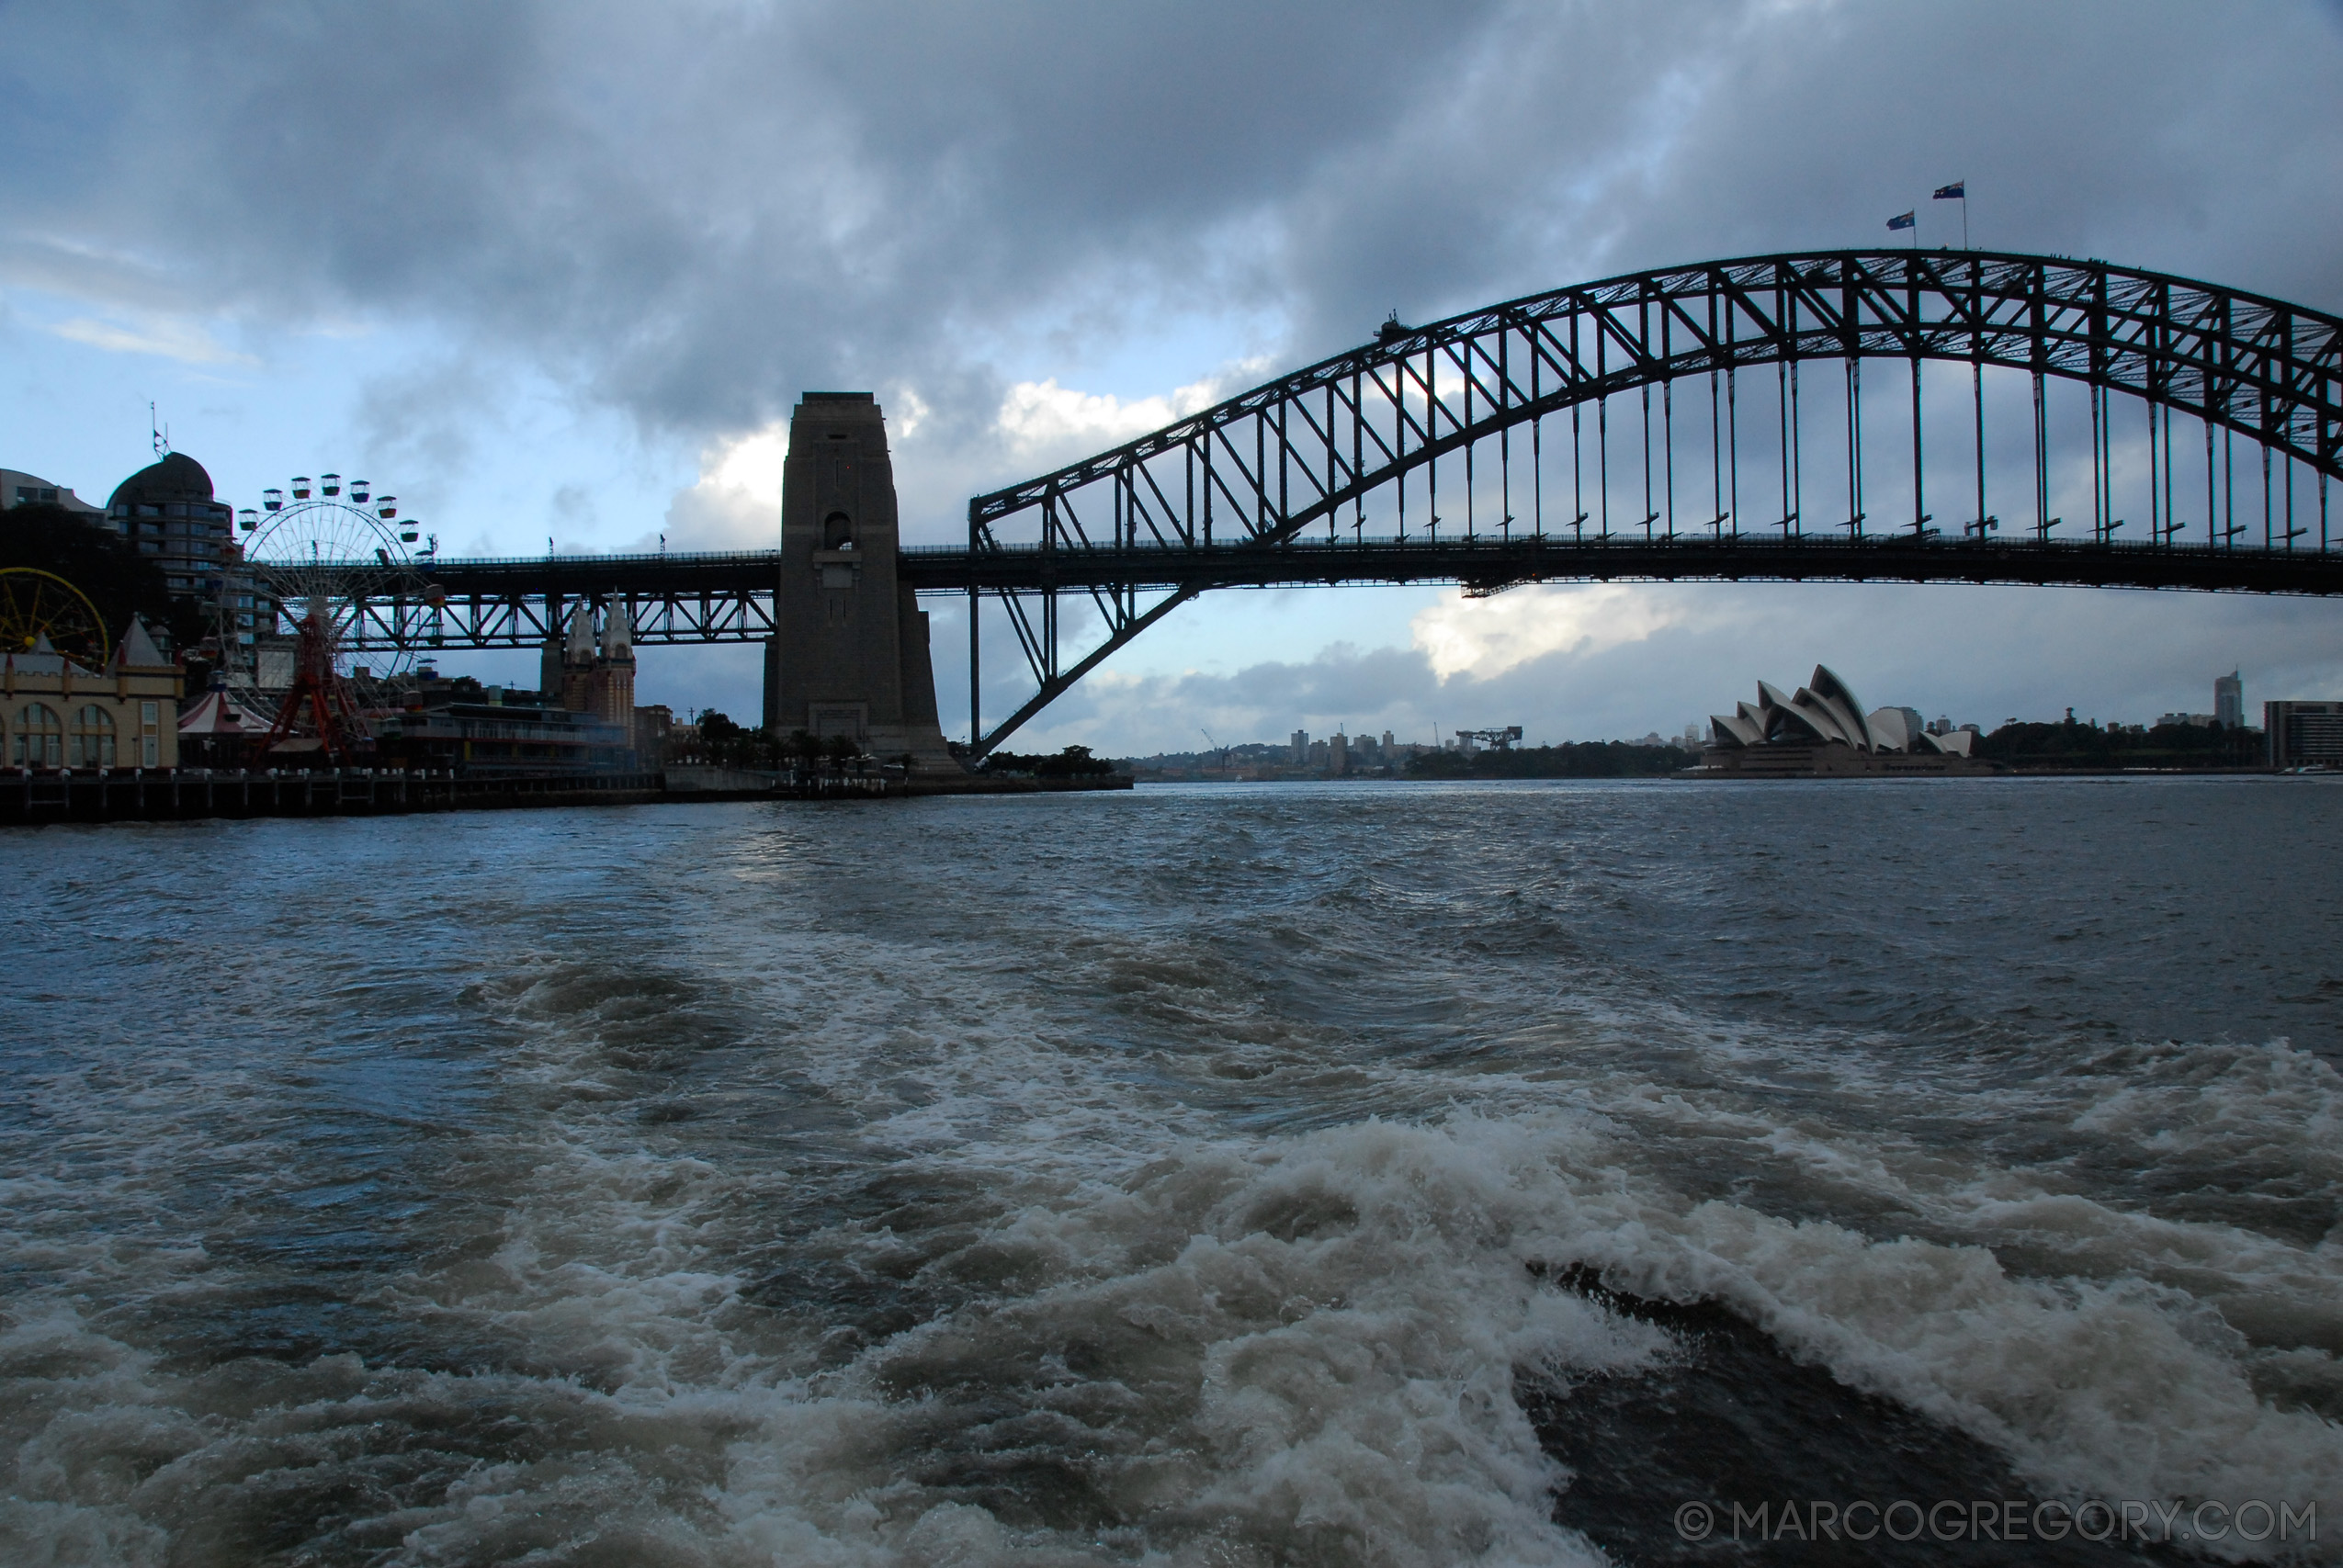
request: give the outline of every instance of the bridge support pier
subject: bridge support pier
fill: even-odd
[[[881,410],[870,393],[806,392],[793,413],[785,477],[773,637],[766,650],[764,724],[784,739],[800,728],[819,737],[852,736],[872,754],[889,761],[909,756],[914,773],[962,773],[940,732],[925,613],[918,608],[913,588],[899,577],[897,502]]]

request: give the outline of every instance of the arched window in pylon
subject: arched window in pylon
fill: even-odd
[[[71,767],[111,769],[116,764],[116,731],[113,718],[103,707],[93,704],[82,706],[75,715],[68,749]]]
[[[64,727],[55,710],[35,702],[19,711],[10,742],[9,756],[12,766],[34,768],[56,768],[62,765]]]
[[[853,524],[848,514],[842,512],[832,512],[824,521],[824,547],[832,550],[854,548]]]

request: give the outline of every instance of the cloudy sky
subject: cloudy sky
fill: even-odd
[[[1957,221],[1929,188],[1965,175],[1978,245],[2105,257],[2343,310],[2343,6],[2330,4],[632,4],[232,5],[10,0],[0,7],[0,460],[99,498],[148,457],[148,402],[238,504],[294,472],[366,474],[459,554],[769,545],[788,411],[800,388],[872,388],[888,408],[909,536],[959,537],[968,494],[1035,473],[1367,337],[1387,310],[1413,321],[1621,270],[1766,251],[1880,243],[1885,216],[1918,205],[1924,243],[1956,243]],[[2343,605],[2192,596],[1963,587],[1680,586],[1528,589],[1471,604],[1435,589],[1225,593],[1178,612],[1046,715],[1019,741],[1135,751],[1313,732],[1523,723],[1537,739],[1667,732],[1827,660],[1867,697],[1976,720],[2208,708],[2213,676],[2241,667],[2249,696],[2343,695]],[[646,649],[642,700],[756,711],[753,651]],[[945,728],[965,717],[965,622],[936,604]],[[476,655],[486,678],[522,676],[531,660]]]

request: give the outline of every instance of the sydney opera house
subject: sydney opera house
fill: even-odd
[[[1969,754],[1974,730],[1932,733],[1922,727],[1918,711],[1907,707],[1881,708],[1867,715],[1849,687],[1827,667],[1817,665],[1809,684],[1788,696],[1768,682],[1759,682],[1757,704],[1739,703],[1732,715],[1711,716],[1711,737],[1698,765],[1681,773],[1681,777],[1935,776],[1991,773],[1995,765]]]

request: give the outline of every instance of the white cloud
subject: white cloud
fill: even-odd
[[[889,412],[889,420],[896,439],[907,441],[914,437],[932,412],[931,406],[913,387],[903,385],[897,388],[882,400]]]
[[[791,423],[785,416],[742,433],[719,437],[701,449],[695,483],[674,495],[666,515],[666,535],[670,548],[707,549],[772,548],[777,544]],[[931,412],[930,403],[910,386],[897,386],[884,401],[891,434],[898,443],[911,438]]]
[[[668,547],[678,549],[744,549],[774,547],[777,541],[789,426],[784,419],[741,434],[721,438],[702,450],[696,482],[675,494],[667,510],[664,535]]]
[[[1558,587],[1526,587],[1486,599],[1467,599],[1460,589],[1444,595],[1441,603],[1419,612],[1410,621],[1413,646],[1428,657],[1436,674],[1444,681],[1459,673],[1484,680],[1550,653],[1590,655],[1627,643],[1643,641],[1685,618],[1684,606],[1624,583]]]
[[[110,352],[153,355],[192,364],[255,364],[252,356],[222,346],[205,328],[180,317],[149,316],[138,326],[127,326],[86,317],[71,318],[50,328],[56,335]]]
[[[1266,360],[1249,359],[1218,373],[1174,389],[1171,393],[1126,400],[1111,394],[1089,393],[1061,387],[1055,378],[1013,384],[1002,401],[995,422],[1002,437],[1022,457],[1076,445],[1086,450],[1115,446],[1213,405],[1236,387],[1250,386],[1268,368]]]
[[[703,454],[699,486],[738,491],[746,501],[777,513],[781,503],[785,466],[788,449],[788,423],[778,421],[747,434],[719,442]]]

